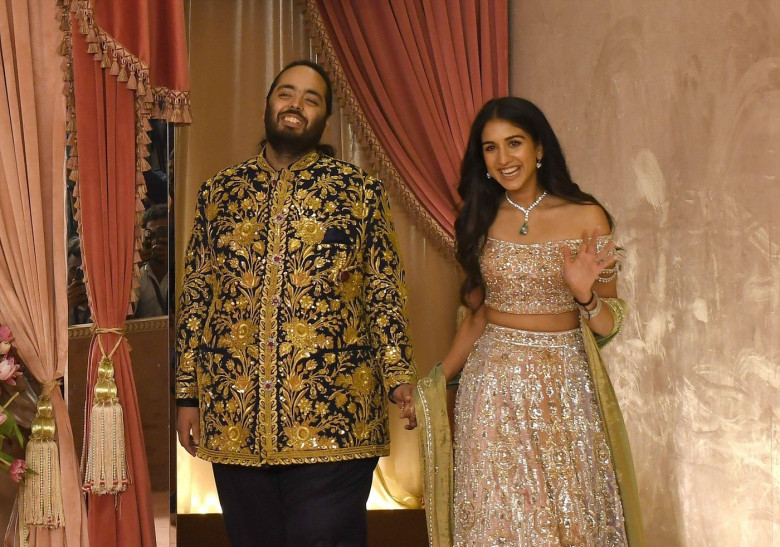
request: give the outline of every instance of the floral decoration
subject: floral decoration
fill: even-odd
[[[15,482],[20,482],[34,471],[28,469],[26,461],[14,457],[3,450],[6,440],[9,439],[13,442],[18,442],[20,446],[24,446],[25,439],[12,414],[7,410],[19,394],[15,393],[8,401],[0,405],[0,471],[8,473]],[[0,383],[5,383],[11,386],[16,386],[16,378],[22,375],[21,366],[16,360],[13,354],[13,336],[9,328],[4,325],[0,325]]]

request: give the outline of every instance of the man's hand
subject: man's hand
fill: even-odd
[[[413,430],[417,425],[414,403],[413,402],[413,386],[410,384],[401,384],[394,389],[392,393],[392,399],[394,403],[398,405],[401,410],[401,419],[408,419],[408,423],[404,428],[408,430]]]
[[[161,263],[167,263],[168,259],[168,238],[158,238],[153,241],[153,245],[151,251],[150,261],[153,257],[153,259]]]
[[[67,287],[68,308],[73,308],[77,306],[89,304],[86,291],[86,287],[83,281],[79,280],[72,280]]]
[[[196,450],[200,442],[199,419],[199,411],[198,407],[177,407],[177,422],[176,426],[179,442],[188,453],[194,457],[196,456]]]
[[[153,252],[151,247],[143,246],[139,251],[139,256],[140,260],[139,264],[144,264],[149,261],[152,256]]]

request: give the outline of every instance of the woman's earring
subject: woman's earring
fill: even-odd
[[[537,158],[536,167],[537,169],[541,168],[542,164],[541,158]]]
[[[489,179],[493,178],[492,177],[489,171],[486,173],[486,177]]]

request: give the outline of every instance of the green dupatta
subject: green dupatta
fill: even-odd
[[[415,407],[418,423],[420,454],[423,466],[424,502],[430,547],[446,547],[452,545],[453,454],[450,427],[447,412],[446,382],[439,363],[427,376],[419,381],[415,391]],[[629,442],[625,426],[610,379],[598,350],[612,340],[622,327],[626,309],[625,301],[615,298],[603,298],[602,301],[613,314],[614,324],[612,332],[604,337],[595,335],[583,320],[581,324],[590,371],[593,380],[607,440],[610,448],[623,508],[626,534],[630,547],[644,547],[645,543],[638,500],[638,492]]]
[[[600,354],[599,348],[603,347],[614,338],[621,328],[625,317],[627,306],[623,300],[616,298],[602,298],[601,300],[613,314],[614,323],[612,332],[606,336],[595,335],[581,318],[581,324],[590,373],[595,387],[595,392],[605,431],[605,435],[610,449],[623,508],[626,536],[630,547],[644,547],[645,543],[639,504],[638,491],[629,440],[625,425],[612,384]]]
[[[423,466],[424,496],[424,503],[428,536],[431,547],[449,547],[452,543],[453,449],[447,407],[446,381],[441,367],[441,363],[437,363],[429,374],[419,381],[415,389],[414,403],[418,424],[420,454]]]

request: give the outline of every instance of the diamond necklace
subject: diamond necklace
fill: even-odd
[[[510,197],[508,191],[506,191],[505,196],[506,200],[513,206],[525,214],[525,220],[519,231],[520,235],[526,235],[528,232],[528,225],[529,215],[532,209],[534,209],[543,199],[548,194],[545,190],[529,207],[525,208],[513,201]]]

